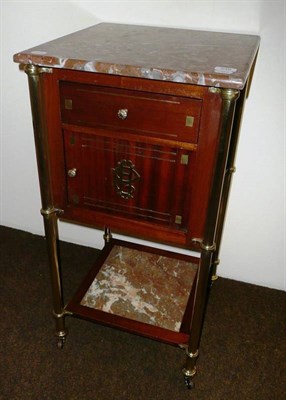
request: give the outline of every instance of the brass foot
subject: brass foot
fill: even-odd
[[[195,376],[196,372],[196,361],[198,357],[199,353],[199,349],[194,352],[195,353],[189,352],[188,348],[185,348],[185,352],[187,356],[187,360],[186,365],[182,370],[184,376],[185,384],[190,388],[194,387],[193,386],[193,382],[192,384],[191,379],[192,378]]]
[[[192,379],[195,376],[196,372],[196,366],[194,366],[192,370],[189,370],[185,368],[184,367],[182,371],[184,375],[184,382],[185,386],[189,389],[193,389],[194,387],[194,383]]]
[[[68,311],[64,310],[63,311],[63,312],[59,314],[53,312],[53,316],[55,320],[56,324],[56,330],[55,335],[57,339],[57,347],[60,349],[62,349],[66,340],[66,339],[68,332],[65,326],[65,316],[70,315],[72,315],[72,313]]]
[[[63,331],[56,332],[57,344],[58,349],[62,349],[64,346],[64,344],[66,340],[67,334],[67,330]]]
[[[219,279],[217,278],[219,278],[217,274],[214,274],[213,276],[212,274],[211,281],[214,282],[217,280]]]
[[[196,366],[194,366],[193,369],[189,370],[185,368],[182,369],[182,371],[185,377],[191,378],[194,377],[197,371],[196,370]]]
[[[105,243],[109,243],[111,241],[112,237],[111,231],[110,228],[106,227],[104,229],[104,234],[103,236]]]
[[[220,259],[216,259],[213,263],[212,274],[211,279],[212,283],[216,281],[218,278],[217,272],[217,268],[220,263]]]

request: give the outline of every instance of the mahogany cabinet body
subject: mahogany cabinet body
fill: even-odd
[[[52,74],[43,74],[44,103],[49,151],[54,206],[64,211],[61,218],[100,228],[110,227],[113,231],[187,248],[193,248],[192,238],[202,238],[206,219],[206,213],[218,147],[221,109],[221,95],[209,92],[207,87],[194,86],[132,78],[54,69]],[[124,165],[123,160],[134,167],[124,167],[129,174],[125,185],[120,180]],[[118,111],[128,109],[128,116],[123,120],[118,117]],[[75,169],[75,176],[70,177],[68,171]],[[191,119],[190,127],[187,119]]]

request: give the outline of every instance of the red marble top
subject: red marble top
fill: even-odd
[[[14,61],[23,64],[33,64],[41,66],[111,74],[152,79],[219,87],[243,89],[258,50],[260,40],[258,36],[251,35],[197,31],[193,30],[102,23],[21,52],[14,55]]]

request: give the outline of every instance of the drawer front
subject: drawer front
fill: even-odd
[[[188,225],[188,215],[193,165],[195,157],[195,153],[181,149],[124,140],[70,131],[65,131],[66,173],[68,202],[69,206],[88,208],[97,211],[134,220],[144,221],[181,230],[186,230]]]
[[[197,143],[200,119],[201,107],[201,100],[165,95],[121,89],[104,87],[66,82],[60,82],[61,111],[62,121],[69,124],[82,125],[122,131],[139,135],[150,136],[192,143]]]

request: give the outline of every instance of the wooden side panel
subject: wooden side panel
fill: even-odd
[[[220,134],[219,130],[221,114],[221,97],[219,93],[216,94],[208,92],[204,95],[200,130],[198,143],[196,164],[193,182],[193,187],[190,205],[190,217],[189,222],[187,247],[193,247],[192,238],[202,238],[203,236],[210,193],[212,182],[214,175],[214,168],[218,151],[224,151],[223,149],[219,149],[218,143],[219,143]]]
[[[43,112],[45,120],[46,130],[49,149],[49,159],[48,161],[50,169],[53,203],[56,208],[63,208],[66,201],[66,187],[65,172],[64,151],[64,147],[61,124],[60,103],[60,99],[59,95],[57,71],[55,70],[51,73],[40,74],[40,78],[42,79],[44,94],[44,107]]]

